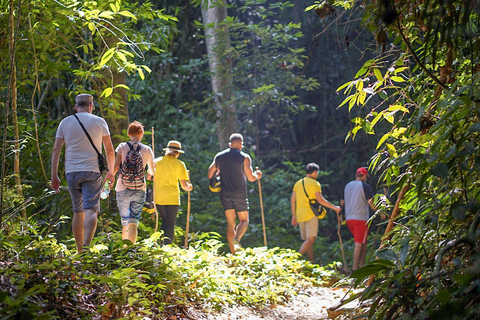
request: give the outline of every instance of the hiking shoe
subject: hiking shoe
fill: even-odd
[[[235,250],[239,250],[243,249],[243,248],[240,243],[235,237],[232,242],[233,242],[233,245]]]

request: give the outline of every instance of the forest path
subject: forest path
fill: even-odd
[[[308,287],[300,292],[287,303],[284,305],[274,305],[258,310],[254,310],[250,308],[242,306],[236,306],[224,308],[221,312],[205,314],[206,313],[191,312],[196,314],[190,314],[194,319],[217,320],[319,320],[330,319],[327,313],[327,309],[337,304],[345,295],[348,291],[348,288],[312,287]],[[343,308],[354,308],[357,303],[351,302]]]

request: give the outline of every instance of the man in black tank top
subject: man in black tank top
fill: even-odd
[[[249,219],[246,180],[253,182],[261,178],[262,174],[260,170],[253,171],[251,163],[251,159],[249,155],[241,151],[243,147],[243,137],[240,133],[235,133],[230,136],[229,143],[230,147],[218,153],[215,157],[208,170],[208,180],[218,171],[221,175],[221,185],[220,198],[227,220],[227,237],[232,255],[235,251],[235,247],[241,247],[239,242],[247,230]],[[236,226],[236,215],[238,215],[239,222],[238,226]]]

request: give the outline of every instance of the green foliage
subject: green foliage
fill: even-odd
[[[365,25],[380,32],[386,28],[388,34],[396,37],[388,53],[364,64],[353,80],[340,87],[348,96],[341,105],[348,105],[351,110],[357,106],[369,109],[367,116],[353,119],[355,126],[348,136],[353,138],[360,130],[373,135],[382,121],[388,130],[377,142],[377,153],[372,159],[370,167],[381,172],[384,185],[400,192],[397,201],[399,214],[395,219],[395,227],[385,240],[385,247],[376,253],[378,258],[352,274],[358,284],[371,275],[375,275],[375,281],[359,295],[360,299],[373,301],[368,313],[369,319],[424,319],[428,318],[459,319],[477,318],[479,314],[477,280],[480,272],[478,261],[478,229],[480,218],[478,161],[480,153],[478,130],[480,101],[478,57],[472,55],[480,49],[480,37],[471,30],[478,30],[478,13],[472,11],[471,3],[454,1],[446,5],[442,1],[394,3],[396,16],[387,27],[380,24],[375,15],[380,13],[386,22],[385,11],[394,9],[369,3],[366,8]]]
[[[188,251],[174,246],[159,246],[160,234],[156,233],[134,246],[125,247],[117,234],[108,234],[99,238],[89,251],[78,255],[72,254],[65,245],[58,243],[52,235],[46,235],[37,226],[29,225],[11,231],[0,238],[0,248],[2,272],[0,279],[0,310],[5,320],[26,316],[30,319],[73,318],[92,318],[99,314],[106,318],[150,319],[163,319],[171,312],[182,312],[191,304],[199,305],[204,309],[216,309],[232,304],[259,306],[287,301],[301,286],[322,284],[332,275],[333,271],[297,259],[299,255],[294,251],[277,248],[268,249],[262,248],[244,250],[235,255],[221,255],[217,252],[222,245],[214,238],[207,236],[200,240],[192,242]]]

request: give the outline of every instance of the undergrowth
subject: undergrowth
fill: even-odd
[[[324,284],[335,272],[300,259],[299,253],[289,249],[271,248],[247,248],[233,255],[218,252],[223,245],[216,234],[209,234],[190,244],[187,250],[174,246],[161,246],[161,233],[155,233],[137,244],[125,246],[118,233],[102,234],[95,238],[95,243],[88,252],[79,255],[69,250],[70,245],[57,242],[53,234],[43,235],[38,226],[13,225],[0,236],[0,319],[163,319],[169,314],[187,314],[190,308],[214,311],[229,305],[242,305],[254,307],[286,302],[302,286]]]

